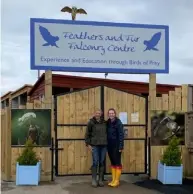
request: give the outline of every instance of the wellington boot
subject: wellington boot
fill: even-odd
[[[120,183],[121,169],[116,169],[116,173],[115,180],[111,185],[111,187],[118,187]]]
[[[112,182],[113,184],[115,180],[115,174],[116,176],[115,172],[116,174],[116,169],[113,167],[111,167],[112,179],[112,180],[109,184],[108,182],[108,186],[111,186]]]
[[[104,186],[103,177],[104,179],[104,167],[103,166],[99,168],[99,186],[102,187]]]
[[[97,179],[97,168],[96,167],[92,167],[92,187],[97,187],[98,186]]]

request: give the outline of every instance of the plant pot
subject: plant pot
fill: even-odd
[[[159,160],[158,165],[158,180],[164,184],[176,184],[180,185],[182,184],[183,176],[183,168],[182,164],[181,166],[167,166],[164,164],[162,164]]]
[[[19,165],[19,164],[17,161],[16,168],[16,185],[38,185],[40,181],[41,166],[41,162],[38,162],[35,166]]]

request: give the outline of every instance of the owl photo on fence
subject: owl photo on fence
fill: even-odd
[[[21,126],[26,126],[28,129],[28,133],[26,139],[26,140],[31,139],[33,143],[38,144],[39,130],[39,125],[38,127],[35,123],[36,118],[36,114],[33,112],[29,112],[24,114],[18,119],[18,125]],[[20,144],[19,139],[18,140],[18,144]]]

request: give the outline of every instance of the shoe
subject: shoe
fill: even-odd
[[[116,174],[115,179],[115,181],[109,186],[113,187],[118,187],[120,183],[120,179],[121,173],[122,170],[119,168],[117,168],[116,171],[115,176]]]
[[[92,187],[97,187],[98,186],[97,179],[97,167],[92,167]]]
[[[113,167],[111,167],[112,179],[112,180],[109,184],[108,182],[108,186],[111,186],[112,182],[113,184],[115,180],[115,174],[116,176],[115,172],[116,174],[116,169]]]
[[[102,187],[104,186],[103,180],[104,176],[104,167],[103,166],[99,168],[99,186]]]

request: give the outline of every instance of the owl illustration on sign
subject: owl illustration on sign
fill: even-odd
[[[143,42],[146,47],[144,51],[150,50],[159,51],[157,48],[155,48],[158,44],[161,38],[161,32],[157,32],[159,33],[156,33],[152,36],[150,40],[146,40]]]
[[[59,37],[57,36],[50,35],[52,34],[48,31],[48,29],[42,26],[39,26],[39,30],[42,37],[46,42],[46,43],[41,46],[54,46],[58,48],[59,48],[56,43],[59,39]]]

